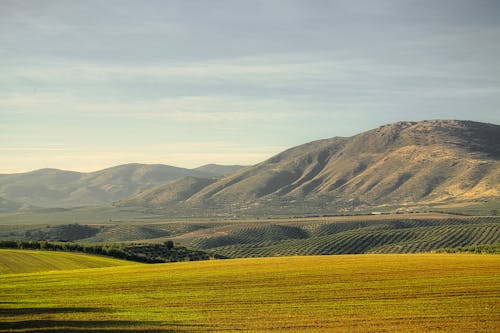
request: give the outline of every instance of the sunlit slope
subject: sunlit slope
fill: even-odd
[[[26,273],[59,270],[70,270],[88,268],[96,268],[113,266],[132,265],[137,263],[122,260],[76,253],[44,251],[16,250],[0,249],[0,274]]]
[[[192,214],[197,208],[204,212],[208,208],[227,213],[242,212],[258,214],[275,213],[301,214],[334,211],[351,211],[355,208],[384,205],[421,204],[431,204],[477,200],[488,200],[499,197],[500,171],[500,125],[464,121],[436,120],[416,122],[400,122],[384,126],[347,138],[334,138],[312,142],[289,149],[261,163],[221,178],[193,193],[192,184],[188,182],[184,190],[181,185],[152,189],[117,204],[127,206],[153,207],[167,209],[172,214]]]
[[[82,271],[66,271],[25,275],[0,275],[1,332],[11,329],[21,332],[43,330],[64,332],[81,330],[97,332],[108,330],[123,332],[356,332],[496,332],[500,326],[500,255],[468,255],[420,254],[416,255],[349,255],[304,257],[261,258],[102,268]]]

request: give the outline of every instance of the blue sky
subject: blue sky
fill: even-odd
[[[157,163],[193,167],[208,163],[233,164],[255,164],[289,147],[317,139],[352,135],[395,120],[464,119],[500,123],[500,1],[426,1],[384,0],[346,1],[188,1],[43,1],[1,0],[0,8],[0,173],[21,172],[45,167],[89,171],[128,162]]]

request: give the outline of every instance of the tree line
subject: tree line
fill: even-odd
[[[213,258],[208,254],[204,252],[196,250],[192,250],[181,246],[175,247],[172,241],[167,241],[162,244],[158,243],[154,244],[129,244],[117,243],[95,244],[89,244],[66,242],[32,241],[16,240],[0,240],[0,248],[25,249],[55,251],[78,252],[95,255],[101,255],[113,257],[119,259],[127,260],[145,263],[161,263],[181,261],[207,260]],[[222,258],[218,256],[216,258]]]

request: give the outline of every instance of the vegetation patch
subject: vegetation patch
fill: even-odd
[[[496,242],[498,243],[488,244],[483,244],[466,246],[453,248],[449,248],[439,249],[435,251],[438,253],[470,253],[493,254],[500,254],[500,242]]]
[[[0,248],[27,249],[37,249],[49,251],[56,251],[79,252],[90,254],[103,255],[121,259],[147,263],[161,263],[183,261],[188,261],[207,260],[213,257],[203,251],[199,251],[180,246],[174,246],[173,241],[167,241],[162,244],[131,244],[119,243],[97,244],[90,244],[62,242],[58,243],[42,241],[15,241],[5,240],[0,242]],[[216,254],[215,258],[222,258],[224,257]]]

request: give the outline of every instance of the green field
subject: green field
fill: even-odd
[[[445,254],[385,254],[301,257],[259,258],[147,265],[133,264],[129,266],[23,274],[0,274],[0,331],[32,332],[37,331],[66,332],[324,332],[494,332],[500,329],[500,255]]]
[[[113,258],[88,255],[76,253],[40,251],[0,249],[0,274],[25,273],[60,270],[68,270],[90,268],[96,268],[114,266],[130,265],[129,261],[113,259]]]

